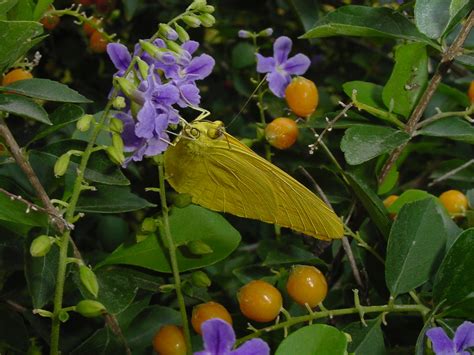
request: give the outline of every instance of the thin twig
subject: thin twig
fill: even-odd
[[[436,91],[440,83],[442,78],[450,68],[456,56],[462,54],[462,46],[470,32],[471,29],[474,23],[474,11],[471,11],[469,16],[463,25],[458,35],[452,44],[444,53],[435,73],[431,79],[419,102],[413,111],[406,125],[405,131],[412,137],[415,132],[416,127],[422,116],[432,97]],[[408,143],[409,142],[401,145],[392,152],[381,171],[379,178],[379,183],[382,183],[390,170],[397,160]]]
[[[363,290],[365,289],[363,282],[361,277],[349,242],[346,236],[342,236],[342,245],[345,252],[347,256],[355,279],[359,287]],[[333,208],[327,197],[321,188],[314,179],[304,167],[300,166],[298,168],[302,171],[305,176],[309,179],[320,196],[330,209],[333,210]]]
[[[107,324],[113,333],[119,338],[123,345],[125,349],[125,351],[127,355],[131,355],[132,353],[130,348],[118,322],[116,317],[115,316],[110,314],[106,314],[105,316],[105,320]]]
[[[474,159],[472,159],[467,162],[456,168],[439,177],[428,184],[428,187],[430,187],[436,184],[441,181],[445,180],[450,177],[454,175],[460,171],[468,167],[474,163]]]
[[[443,118],[458,116],[462,116],[469,122],[474,122],[474,119],[473,119],[468,116],[474,113],[474,104],[464,110],[465,111],[449,112],[440,112],[430,117],[425,119],[416,125],[416,129],[418,130],[434,122]]]

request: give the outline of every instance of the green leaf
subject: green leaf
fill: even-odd
[[[420,43],[409,43],[398,47],[395,53],[395,65],[392,71],[390,78],[384,87],[382,95],[383,101],[390,112],[394,112],[407,118],[410,114],[424,91],[428,80],[428,58],[425,45]]]
[[[120,354],[124,353],[124,349],[117,336],[111,331],[109,327],[104,327],[96,331],[69,354],[73,355],[92,354],[101,355]]]
[[[6,19],[6,15],[9,10],[11,9],[17,4],[18,0],[4,0],[0,1],[0,20],[2,20]]]
[[[360,322],[355,322],[351,323],[344,328],[343,331],[351,335],[352,340],[348,345],[348,352],[357,355],[371,354],[372,355],[382,355],[386,354],[383,333],[381,327],[381,316],[376,319],[370,320],[366,320],[367,325],[365,325]]]
[[[436,270],[437,265],[446,245],[447,234],[444,225],[443,220],[436,207],[436,201],[432,197],[405,205],[400,211],[392,227],[388,241],[385,272],[386,282],[392,296],[396,296],[409,291],[425,283]]]
[[[20,201],[16,200],[12,200],[11,198],[0,192],[0,220],[3,220],[16,223],[21,224],[32,226],[40,226],[44,227],[48,226],[48,216],[44,213],[28,209],[26,204]]]
[[[120,213],[134,211],[157,206],[132,193],[128,187],[121,187],[102,185],[96,186],[97,191],[87,191],[82,194],[78,202],[76,210],[79,212],[100,213]]]
[[[441,119],[430,124],[418,131],[419,134],[427,136],[440,137],[448,138],[453,140],[462,141],[467,143],[474,144],[474,126],[468,122],[464,119],[456,117],[449,117]]]
[[[134,353],[141,349],[149,347],[152,343],[153,335],[164,325],[170,324],[179,325],[181,324],[181,317],[178,311],[171,308],[160,306],[149,306],[136,317],[124,333],[125,336],[129,345],[134,351]]]
[[[456,240],[448,251],[438,270],[433,287],[433,299],[437,305],[444,301],[442,308],[449,306],[454,308],[470,299],[470,305],[474,304],[474,273],[470,272],[474,269],[474,227],[463,232]]]
[[[414,11],[415,17],[415,22],[417,27],[420,32],[433,39],[439,39],[446,29],[450,16],[450,1],[446,0],[416,0]]]
[[[340,7],[327,15],[317,22],[314,28],[305,33],[301,38],[314,38],[335,36],[339,35],[369,37],[384,37],[411,40],[434,44],[431,40],[419,32],[416,28],[414,24],[401,14],[396,12],[391,9],[382,7],[376,8],[365,6],[349,5]]]
[[[382,182],[378,187],[377,192],[378,195],[382,195],[387,193],[392,190],[395,186],[398,180],[399,176],[399,172],[396,165],[393,165],[386,176]]]
[[[57,267],[59,258],[59,250],[57,246],[53,245],[50,251],[43,257],[32,257],[29,253],[29,244],[25,251],[25,274],[28,286],[29,293],[32,299],[33,308],[42,308],[52,300],[56,284]],[[30,243],[33,238],[31,238]]]
[[[104,151],[100,151],[93,154],[90,159],[87,167],[85,171],[85,178],[87,180],[107,185],[115,185],[126,186],[130,184],[129,180],[125,176],[122,172],[119,166],[111,162],[107,155]],[[70,150],[77,150],[84,151],[86,147],[87,143],[79,140],[64,140],[47,145],[41,152],[36,151],[32,151],[32,157],[52,167],[59,156]],[[73,159],[70,163],[67,174],[76,176],[79,165],[79,159],[74,157]],[[73,161],[75,159],[77,162]]]
[[[399,121],[397,115],[394,114],[387,111],[382,100],[382,95],[383,87],[369,82],[357,81],[350,81],[352,82],[347,82],[343,85],[343,89],[347,96],[351,98],[358,109],[363,110],[378,118],[396,125],[401,128],[403,127],[403,123]]]
[[[0,56],[0,73],[4,72],[14,63],[20,58],[31,48],[44,38],[42,37],[37,37],[43,33],[41,24],[37,22],[21,21],[0,21],[0,41],[1,45]]]
[[[468,97],[465,92],[461,91],[457,89],[442,83],[441,82],[435,93],[431,99],[424,113],[424,117],[427,118],[439,113],[439,109],[444,112],[456,111],[470,106],[470,102]]]
[[[347,340],[344,333],[331,326],[320,324],[305,326],[292,333],[281,342],[274,355],[286,355],[290,354],[307,355],[312,355],[316,354],[321,355],[342,355],[346,354]]]
[[[307,31],[314,27],[315,24],[318,19],[319,15],[318,14],[318,10],[320,2],[319,0],[289,0],[290,3],[294,9],[298,16],[302,24],[305,31]]]
[[[43,129],[38,133],[35,136],[28,144],[29,145],[32,143],[49,136],[53,133],[75,122],[84,115],[84,110],[79,106],[72,104],[65,103],[54,111],[50,116],[50,118],[52,125],[51,127],[47,127]]]
[[[32,100],[28,98],[16,95],[2,94],[0,92],[0,111],[7,112],[21,117],[28,118],[47,124],[51,125],[47,112],[42,107]]]
[[[354,174],[350,173],[346,173],[346,177],[347,177],[350,185],[355,194],[360,201],[379,230],[385,238],[388,238],[390,229],[390,225],[391,223],[389,219],[385,208],[381,200],[369,186]]]
[[[388,209],[387,209],[389,213],[398,214],[402,207],[409,203],[410,203],[432,197],[434,198],[434,196],[423,190],[413,189],[408,189],[401,194],[397,200],[390,205]]]
[[[122,1],[124,8],[125,17],[127,21],[130,21],[134,16],[136,12],[143,3],[143,0],[122,0]]]
[[[54,1],[55,0],[38,0],[33,13],[33,19],[37,21],[40,20],[44,13],[48,8]]]
[[[221,215],[198,206],[191,205],[183,209],[174,208],[170,217],[170,223],[171,233],[176,244],[183,245],[190,241],[201,240],[212,248],[213,253],[200,256],[193,255],[183,248],[177,249],[179,268],[182,272],[211,265],[227,257],[240,244],[240,235]],[[168,252],[155,235],[150,235],[145,240],[130,246],[121,246],[108,257],[100,266],[114,264],[125,264],[138,266],[161,272],[172,272],[168,259]]]
[[[405,132],[386,127],[367,125],[361,125],[347,129],[341,142],[341,149],[344,153],[345,158],[349,165],[355,165],[361,164],[383,154],[391,151],[409,140],[409,135]]]
[[[22,21],[29,21],[34,20],[33,15],[33,6],[34,8],[33,0],[18,0],[15,6],[10,10],[8,14],[8,18],[11,20]]]
[[[47,79],[32,78],[32,79],[17,81],[5,87],[0,87],[0,91],[7,91],[34,98],[57,102],[84,103],[92,102],[80,94],[76,91],[61,83]]]
[[[232,50],[232,66],[237,69],[241,69],[247,67],[255,65],[256,61],[255,52],[255,47],[249,43],[245,42],[239,42]]]

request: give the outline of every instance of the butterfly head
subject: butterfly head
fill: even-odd
[[[194,140],[199,140],[203,141],[208,140],[213,140],[221,138],[224,134],[225,130],[224,125],[222,121],[194,121],[184,128],[184,134],[190,138]]]

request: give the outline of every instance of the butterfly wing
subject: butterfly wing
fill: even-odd
[[[225,134],[218,139],[210,139],[204,136],[195,140],[180,140],[175,147],[170,147],[165,154],[165,166],[169,182],[176,191],[190,194],[194,203],[201,205],[212,210],[230,213],[238,216],[276,224],[325,240],[342,237],[343,231],[341,220],[316,196],[304,186],[279,168],[262,158],[229,134]]]

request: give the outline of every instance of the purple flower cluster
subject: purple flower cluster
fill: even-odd
[[[199,90],[195,81],[203,79],[211,73],[215,63],[214,59],[206,54],[193,57],[199,46],[198,42],[188,41],[179,46],[173,42],[172,51],[162,39],[157,39],[152,43],[147,43],[149,51],[143,51],[140,45],[135,46],[134,55],[140,59],[142,66],[138,65],[125,77],[126,72],[132,61],[132,56],[124,45],[117,43],[107,45],[107,52],[117,71],[114,77],[119,78],[122,89],[119,95],[126,96],[126,107],[115,115],[125,124],[122,136],[125,151],[132,153],[126,160],[124,166],[131,161],[139,161],[146,157],[158,155],[167,149],[171,138],[167,135],[168,126],[179,124],[180,116],[177,107],[191,107],[198,106],[200,102]]]
[[[437,327],[429,329],[426,334],[430,339],[433,345],[433,349],[436,355],[467,355],[472,354],[467,350],[474,347],[474,323],[465,320],[456,330],[453,340],[450,339],[442,327]]]

